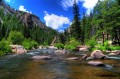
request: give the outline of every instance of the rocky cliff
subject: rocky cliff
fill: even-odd
[[[39,17],[35,15],[30,13],[24,12],[17,10],[16,10],[12,8],[2,0],[0,0],[0,8],[3,8],[4,9],[4,13],[5,15],[8,14],[13,15],[14,14],[19,18],[22,23],[29,27],[37,26],[41,28],[46,29],[47,28],[45,24],[41,21],[40,21]]]

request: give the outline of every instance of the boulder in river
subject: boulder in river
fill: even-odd
[[[112,55],[116,55],[116,53],[110,53],[107,55],[111,56]]]
[[[91,53],[91,57],[95,59],[104,59],[108,57],[102,53],[103,52],[99,50],[95,50]]]
[[[47,48],[52,49],[57,49],[57,48],[53,46],[50,46]]]
[[[105,65],[101,62],[97,61],[89,61],[88,64],[94,66],[103,66]]]
[[[115,50],[115,54],[118,55],[120,55],[120,50]]]
[[[80,51],[88,51],[88,49],[89,47],[84,45],[81,45],[77,46],[75,50]]]
[[[12,49],[12,52],[16,54],[22,54],[27,52],[28,51],[24,49],[23,46],[19,45],[10,45]]]
[[[93,60],[95,58],[91,57],[87,57],[86,60]]]
[[[58,54],[66,54],[67,52],[67,51],[63,49],[64,50],[57,50],[53,53]]]
[[[86,54],[84,54],[81,58],[80,60],[83,60],[87,58],[89,56]]]
[[[39,60],[51,60],[53,58],[49,56],[33,56],[32,59]]]

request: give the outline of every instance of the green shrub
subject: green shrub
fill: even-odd
[[[102,51],[106,50],[105,47],[106,46],[100,45],[95,46],[98,48],[95,48]]]
[[[9,35],[8,39],[11,44],[22,44],[23,40],[24,42],[24,37],[22,33],[20,32],[15,31],[11,31],[9,34]]]
[[[111,50],[120,50],[120,46],[110,46]]]
[[[35,47],[35,49],[38,44],[36,41],[28,39],[25,39],[22,44],[24,48],[28,50],[31,49],[33,48],[31,47]]]
[[[110,46],[107,40],[106,42],[105,40],[104,45],[105,50],[111,50]]]
[[[63,50],[64,46],[62,43],[56,43],[55,46],[56,47],[59,49],[62,48]]]
[[[96,46],[98,50],[102,50],[103,51],[107,50],[111,50],[111,48],[108,42],[109,41],[105,41],[104,43],[104,47],[102,44],[99,44]]]
[[[5,55],[3,54],[11,53],[11,47],[9,46],[9,42],[3,39],[4,40],[0,41],[0,55]]]
[[[87,45],[90,46],[89,50],[92,51],[90,50],[94,50],[96,45],[97,45],[97,41],[93,38],[88,42],[87,41]]]
[[[80,46],[80,42],[79,42],[74,38],[70,38],[70,41],[65,45],[65,49],[71,50],[75,49],[79,44]]]

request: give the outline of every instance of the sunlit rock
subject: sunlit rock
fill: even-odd
[[[107,55],[117,55],[114,53],[110,53]]]
[[[108,57],[102,53],[103,52],[99,50],[95,50],[91,53],[91,57],[95,59],[103,59]]]
[[[68,60],[79,60],[79,57],[71,57],[69,58],[65,58]]]
[[[84,45],[80,45],[76,47],[76,50],[79,51],[88,51],[88,49],[89,47]]]
[[[53,46],[50,46],[47,48],[52,49],[57,49],[57,48]]]
[[[39,60],[51,60],[53,58],[49,56],[33,56],[32,59]]]
[[[101,62],[97,61],[89,61],[88,64],[94,66],[103,66],[105,65]]]
[[[67,51],[63,49],[64,50],[57,50],[53,53],[58,54],[66,54],[67,52]]]
[[[23,46],[19,45],[10,45],[12,49],[12,53],[18,54],[22,54],[27,52],[28,51],[24,49]]]

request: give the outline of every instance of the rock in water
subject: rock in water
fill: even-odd
[[[105,65],[101,62],[97,61],[89,61],[88,64],[94,66],[103,66]]]
[[[86,59],[88,56],[89,55],[85,54],[81,57],[81,60]]]
[[[79,60],[79,57],[69,57],[71,58],[67,58],[67,60]]]
[[[91,53],[91,57],[95,59],[103,59],[108,57],[102,53],[103,52],[99,50],[95,50]]]
[[[12,53],[18,54],[22,54],[27,52],[28,51],[24,49],[23,46],[19,45],[10,45],[12,49]]]
[[[39,60],[49,60],[53,58],[49,56],[48,56],[33,56],[32,59]]]
[[[109,53],[108,55],[112,56],[110,55],[116,55],[116,53]]]
[[[57,50],[53,53],[58,54],[66,54],[68,52],[65,50]]]

